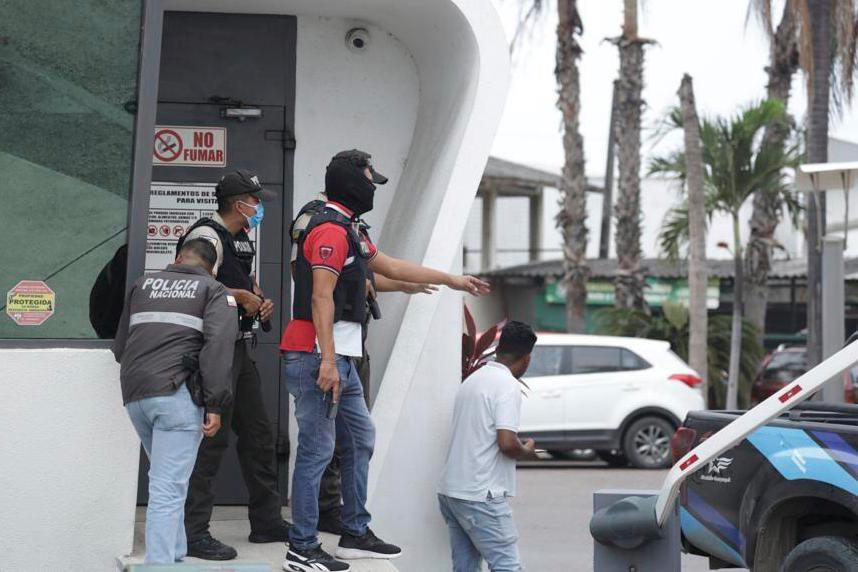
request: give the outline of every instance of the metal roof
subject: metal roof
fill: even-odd
[[[561,180],[561,175],[555,172],[551,172],[506,160],[495,157],[490,157],[486,165],[480,185],[479,194],[485,188],[491,188],[500,196],[532,196],[541,193],[544,187],[560,188]],[[587,182],[587,192],[594,193],[602,193],[604,189]]]
[[[561,177],[559,173],[554,173],[531,167],[495,157],[489,157],[488,161],[483,174],[483,179],[487,178],[509,180],[541,187],[547,186],[552,187],[559,187]]]
[[[482,273],[482,276],[506,278],[545,278],[549,277],[558,278],[562,276],[562,260],[557,259],[536,262],[494,270]],[[641,264],[647,276],[659,278],[688,278],[688,265],[686,260],[674,261],[663,259],[642,259]],[[807,263],[803,258],[792,260],[773,260],[770,278],[805,278]],[[592,259],[587,261],[590,271],[590,278],[615,278],[618,266],[616,259]],[[707,260],[708,273],[711,278],[733,279],[733,259]],[[845,276],[850,277],[858,272],[858,258],[845,258]]]

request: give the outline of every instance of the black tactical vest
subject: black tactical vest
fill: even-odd
[[[235,237],[223,226],[211,218],[205,217],[195,222],[178,242],[176,250],[177,256],[184,243],[185,237],[195,229],[202,226],[208,226],[216,231],[222,244],[223,258],[215,278],[228,288],[245,290],[253,292],[253,282],[251,278],[253,271],[253,261],[255,254],[255,247],[243,228]],[[243,308],[239,304],[240,331],[252,331],[253,318],[245,317]]]
[[[366,280],[368,276],[368,252],[363,252],[360,239],[349,219],[333,209],[326,208],[321,212],[314,215],[309,222],[298,243],[296,266],[294,279],[295,287],[293,306],[293,319],[312,320],[312,292],[313,286],[312,269],[304,253],[304,244],[311,231],[322,224],[330,223],[343,227],[346,231],[349,248],[346,258],[351,260],[342,268],[333,293],[335,308],[334,322],[345,321],[363,323],[367,315],[366,300]]]

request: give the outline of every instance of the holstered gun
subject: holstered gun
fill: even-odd
[[[185,381],[193,403],[198,406],[204,407],[205,403],[203,389],[203,382],[200,370],[199,359],[197,355],[187,353],[182,355],[182,365],[189,373]]]

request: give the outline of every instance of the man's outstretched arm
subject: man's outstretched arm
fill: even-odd
[[[375,276],[375,286],[374,290],[378,292],[402,292],[408,294],[431,294],[438,290],[437,286],[426,283],[416,283],[394,280],[380,274]]]
[[[470,293],[474,295],[480,295],[487,294],[490,290],[490,285],[486,282],[472,276],[459,276],[422,266],[403,260],[394,258],[379,252],[370,262],[370,269],[374,272],[393,280],[415,283],[423,283],[448,286],[453,289]]]

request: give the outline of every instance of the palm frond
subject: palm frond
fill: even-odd
[[[518,22],[512,38],[510,42],[509,50],[511,54],[524,43],[524,40],[529,37],[533,30],[541,15],[545,13],[547,5],[547,0],[519,0],[519,7]]]
[[[689,225],[688,210],[687,203],[670,210],[664,218],[658,238],[660,250],[668,259],[674,261],[680,259],[680,250],[688,243],[689,237]]]
[[[745,26],[747,27],[751,19],[755,18],[770,40],[774,37],[774,27],[772,15],[772,0],[751,0],[748,5],[745,21]]]

